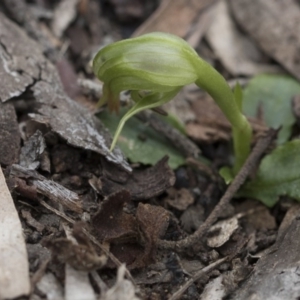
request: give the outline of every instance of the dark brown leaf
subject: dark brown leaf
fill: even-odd
[[[138,236],[137,232],[137,228],[136,221],[134,216],[124,212],[123,208],[126,203],[130,201],[130,193],[125,190],[121,190],[109,196],[104,202],[101,207],[99,211],[94,217],[92,221],[92,224],[96,233],[96,235],[101,241],[108,242],[115,242],[119,243],[130,240],[135,240]]]
[[[159,206],[155,206],[148,204],[139,203],[136,214],[137,221],[146,241],[154,243],[165,234],[167,228],[169,223],[169,213],[163,208]]]
[[[169,222],[169,213],[162,207],[139,203],[136,214],[137,222],[139,226],[145,246],[144,253],[136,259],[133,265],[131,265],[131,268],[140,268],[154,261],[155,256],[157,247],[157,240],[164,235],[168,226]]]

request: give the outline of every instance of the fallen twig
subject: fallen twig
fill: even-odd
[[[184,293],[191,285],[192,284],[206,274],[210,272],[223,263],[230,258],[229,257],[229,256],[222,258],[211,264],[205,267],[200,270],[190,279],[176,292],[168,299],[170,300],[174,300],[181,299],[181,297]]]
[[[278,131],[271,128],[266,134],[266,135],[259,139],[253,150],[249,156],[241,169],[230,185],[221,199],[204,223],[198,228],[196,232],[181,240],[177,241],[171,241],[159,240],[158,244],[161,249],[172,249],[178,251],[190,247],[199,241],[207,231],[210,227],[217,219],[221,213],[228,204],[234,195],[245,181],[248,176],[254,168],[254,167],[258,165],[259,160],[262,155],[276,136]]]
[[[203,268],[200,270],[190,279],[176,292],[168,299],[171,300],[181,299],[181,297],[184,293],[194,282],[198,280],[206,274],[208,274],[213,270],[219,266],[226,261],[230,261],[240,253],[241,253],[241,251],[249,241],[249,238],[247,238],[242,240],[236,248],[235,252],[230,255],[220,259]]]

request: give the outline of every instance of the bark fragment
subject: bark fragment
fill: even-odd
[[[88,111],[67,96],[64,91],[57,72],[55,68],[43,55],[39,44],[32,40],[15,24],[9,20],[0,12],[0,61],[0,75],[1,79],[0,98],[2,102],[21,95],[25,91],[31,92],[35,98],[36,102],[35,107],[37,112],[30,114],[31,118],[38,122],[42,123],[49,127],[70,144],[74,146],[94,151],[104,156],[110,161],[121,166],[127,171],[131,171],[131,169],[118,148],[112,152],[108,151],[111,141],[110,135],[99,120]]]
[[[9,103],[4,103],[6,104],[0,102],[0,164],[5,165],[10,165],[18,162],[20,147],[20,136],[17,118],[14,107]],[[0,72],[0,79],[1,77],[1,70]],[[1,87],[0,92],[1,94]],[[0,66],[1,69],[1,63]]]
[[[10,175],[14,177],[25,179],[29,186],[34,186],[37,193],[41,194],[47,197],[53,201],[61,204],[67,208],[78,213],[82,213],[82,208],[79,196],[75,193],[65,188],[59,184],[51,180],[48,180],[43,176],[39,174],[36,171],[25,168],[19,165],[13,165],[11,169]]]
[[[167,163],[168,158],[164,157],[154,166],[145,170],[135,170],[129,177],[126,183],[121,184],[107,177],[100,178],[104,187],[102,191],[104,195],[108,195],[116,191],[120,190],[125,189],[129,191],[131,195],[131,199],[135,201],[148,199],[158,195],[165,191],[168,188],[174,185],[175,181],[175,176],[173,172],[170,168]]]
[[[300,243],[299,237],[300,231],[300,220],[296,217],[287,229],[285,233],[268,252],[268,253],[261,258],[255,267],[253,272],[250,277],[231,299],[272,299],[276,294],[279,300],[298,299],[300,295],[299,279],[300,255],[299,251]]]

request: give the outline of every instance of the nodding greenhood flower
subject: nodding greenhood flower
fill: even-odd
[[[107,103],[111,111],[119,111],[119,95],[121,91],[127,90],[131,91],[131,98],[135,102],[131,109],[124,115],[118,126],[111,146],[112,150],[125,123],[131,116],[145,109],[153,109],[171,100],[180,90],[185,85],[195,83],[210,94],[222,110],[232,125],[235,152],[236,156],[234,169],[236,173],[244,162],[249,153],[252,133],[249,123],[241,112],[241,97],[235,97],[224,78],[212,67],[202,59],[198,55],[192,47],[182,39],[174,35],[163,33],[151,33],[142,36],[117,42],[105,47],[98,52],[93,61],[93,70],[96,75],[103,83],[103,95],[97,106]]]

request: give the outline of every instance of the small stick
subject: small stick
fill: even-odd
[[[206,274],[210,272],[229,259],[229,256],[222,258],[211,264],[205,267],[200,270],[190,279],[176,292],[168,299],[170,300],[174,300],[181,299],[181,297],[184,293],[191,285],[192,284]]]
[[[239,254],[244,247],[249,241],[249,238],[247,238],[242,241],[236,248],[235,252],[230,255],[218,260],[211,264],[200,270],[190,279],[176,292],[168,299],[170,300],[174,300],[181,299],[181,297],[184,293],[190,286],[192,284],[196,281],[198,280],[204,275],[209,273],[216,268],[226,261],[230,261]]]
[[[249,156],[241,169],[230,185],[227,189],[225,193],[219,202],[206,220],[194,233],[183,239],[178,241],[172,241],[158,240],[158,246],[162,249],[171,249],[179,251],[186,248],[190,247],[199,241],[214,222],[216,221],[220,214],[228,204],[234,195],[246,180],[248,176],[254,168],[258,163],[260,158],[264,152],[268,147],[272,141],[276,137],[278,130],[270,129],[266,134],[266,135],[259,139],[253,150]]]

